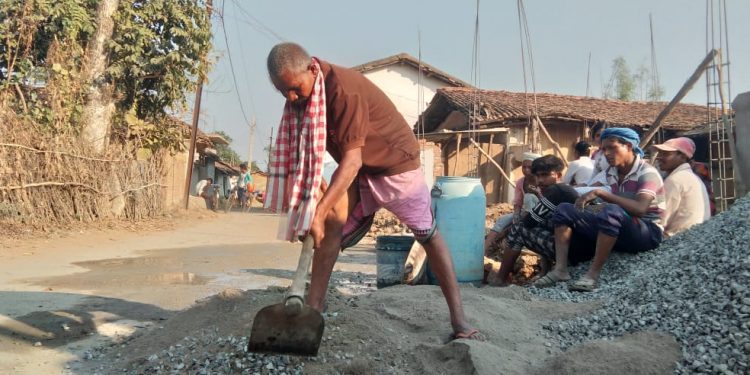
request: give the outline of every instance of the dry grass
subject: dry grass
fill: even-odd
[[[4,108],[0,108],[0,226],[11,232],[18,230],[49,230],[48,226],[65,228],[81,223],[88,223],[113,219],[126,219],[132,221],[155,217],[164,214],[164,202],[161,183],[162,169],[160,154],[143,160],[136,160],[134,146],[124,145],[112,145],[102,154],[95,154],[78,136],[63,133],[47,134],[33,123]]]

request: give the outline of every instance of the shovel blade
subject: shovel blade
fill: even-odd
[[[249,352],[311,356],[316,356],[320,345],[324,328],[324,321],[321,314],[307,305],[303,305],[301,313],[291,316],[285,314],[284,303],[264,307],[256,315],[252,326],[248,348]]]

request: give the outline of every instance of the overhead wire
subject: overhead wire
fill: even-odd
[[[472,51],[472,64],[471,79],[474,86],[472,102],[472,115],[470,121],[470,132],[472,140],[476,140],[479,117],[481,114],[481,110],[479,101],[480,73],[480,0],[476,0],[476,12],[474,28],[474,37]],[[469,167],[469,175],[475,178],[478,174],[479,152],[478,148],[474,144],[474,150],[471,154],[473,165]]]
[[[250,61],[245,53],[245,49],[242,42],[239,43],[240,55],[243,61]],[[252,113],[256,113],[253,96],[251,92],[249,96],[250,102]],[[252,83],[248,76],[248,74],[244,74],[245,80],[245,84],[246,82],[248,88],[252,88]],[[234,25],[234,29],[237,35],[241,35],[241,33],[237,23],[235,21]],[[236,9],[236,2],[232,2],[232,6]]]
[[[230,66],[231,73],[233,80],[235,88],[236,97],[237,97],[242,115],[246,123],[250,123],[243,104],[242,98],[239,92],[239,87],[236,76],[235,70],[231,53],[231,49],[229,45],[225,22],[224,21],[224,13],[226,0],[222,1],[222,6],[220,15],[220,19],[224,38],[225,44],[227,48],[227,54]]]
[[[258,31],[272,37],[279,41],[285,41],[287,40],[274,30],[263,23],[242,7],[237,0],[232,0],[237,9],[248,18],[251,20],[239,20],[242,22],[246,23]]]
[[[523,70],[524,86],[526,101],[527,112],[530,115],[529,122],[531,121],[531,115],[528,102],[528,85],[526,68],[527,64],[526,58],[528,57],[529,72],[531,81],[534,109],[535,115],[538,111],[538,105],[536,92],[534,63],[530,33],[524,4],[522,0],[517,0],[517,8],[519,27],[519,31],[521,42],[521,58]]]
[[[256,111],[251,89],[253,87],[247,73],[247,66],[243,74],[247,86],[249,91],[249,96],[252,113],[252,122],[246,124],[248,127],[249,134],[248,155],[248,160],[252,160],[252,155],[255,148],[256,136],[255,138],[256,124],[256,119],[255,117]],[[247,57],[243,43],[239,42],[240,55],[243,61],[251,61]],[[238,24],[239,19],[235,18],[233,24],[236,35],[241,35],[241,33]],[[232,6],[237,14],[237,3],[233,1]]]

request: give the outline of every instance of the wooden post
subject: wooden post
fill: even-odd
[[[568,167],[568,162],[559,145],[551,136],[546,128],[538,116],[536,114],[535,119],[540,128],[543,132],[546,137],[551,143],[556,152],[559,154],[566,168]]]
[[[458,176],[458,168],[460,156],[460,147],[462,136],[461,132],[457,134],[456,151],[456,159],[454,165],[454,170],[453,174],[454,176]]]
[[[494,137],[494,133],[490,133],[489,136],[489,140],[487,150],[488,157],[488,161],[492,159],[492,146]],[[497,195],[496,187],[494,183],[494,179],[492,179],[493,183],[493,196]],[[490,180],[489,181],[489,177],[487,182],[489,185]]]
[[[677,104],[684,98],[701,76],[706,68],[714,59],[718,53],[718,50],[712,49],[707,55],[671,101],[659,114],[651,127],[641,140],[640,147],[644,149],[650,142],[660,128],[663,121],[672,111]]]
[[[533,117],[531,123],[531,141],[530,139],[531,147],[531,151],[535,153],[539,153],[540,152],[539,147],[539,127],[537,122],[536,121],[537,117]]]
[[[479,149],[479,151],[487,156],[491,163],[494,164],[501,173],[504,178],[515,188],[515,183],[513,183],[509,176],[505,173],[504,169],[496,162],[492,159],[490,155],[480,147],[478,145],[474,139],[470,137],[469,136],[469,141]]]
[[[196,143],[201,102],[204,78],[203,74],[198,77],[198,82],[196,90],[196,94],[192,119],[191,136],[191,140],[190,144],[185,185],[184,200],[184,208],[188,210],[189,204],[190,189],[191,185]],[[212,0],[207,0],[207,9],[210,21],[212,9]],[[205,56],[203,56],[201,63],[205,65]]]

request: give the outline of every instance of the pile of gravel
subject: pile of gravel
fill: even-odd
[[[183,338],[180,342],[133,365],[129,368],[123,369],[123,373],[136,374],[182,374],[186,373],[203,375],[214,374],[278,374],[299,375],[303,373],[305,363],[292,360],[291,356],[265,355],[247,352],[248,337],[237,337],[233,336],[221,337],[209,330],[203,330],[195,335]]]
[[[615,337],[630,332],[652,330],[672,333],[682,346],[683,361],[676,366],[676,373],[704,372],[730,374],[750,373],[750,230],[750,197],[745,197],[734,204],[731,209],[700,225],[667,240],[657,250],[634,256],[613,256],[605,268],[597,291],[588,294],[567,292],[565,285],[547,289],[530,288],[531,293],[543,297],[577,302],[599,300],[602,307],[588,316],[568,321],[557,321],[546,325],[551,337],[558,339],[562,347],[569,347],[588,340]],[[575,268],[573,275],[575,279],[584,272],[588,264]]]
[[[354,362],[354,356],[351,352],[333,351],[327,346],[322,347],[317,357],[300,357],[284,355],[270,355],[247,352],[249,337],[228,335],[225,328],[223,335],[218,327],[209,326],[194,331],[188,336],[163,346],[157,351],[149,350],[146,355],[140,355],[134,358],[128,355],[129,346],[138,340],[138,345],[142,345],[148,341],[148,332],[142,332],[123,341],[93,348],[82,353],[85,368],[84,373],[101,374],[121,373],[129,375],[152,374],[194,374],[198,375],[221,374],[265,375],[269,374],[298,375],[305,373],[306,363],[333,363],[344,367]],[[350,308],[358,306],[360,296],[374,291],[376,283],[375,275],[358,272],[335,272],[329,287],[328,305],[339,311],[343,306]],[[337,311],[323,313],[326,323],[326,328],[322,341],[331,343],[344,340],[339,328],[340,315]],[[270,288],[255,294],[265,294],[264,301],[271,297],[276,304],[287,288]],[[265,306],[267,302],[262,302],[255,308]],[[224,319],[237,319],[236,314]],[[216,302],[212,296],[206,303]],[[231,311],[235,312],[237,306],[232,305]],[[257,297],[245,298],[255,301]],[[337,370],[332,370],[331,374],[337,374]]]

